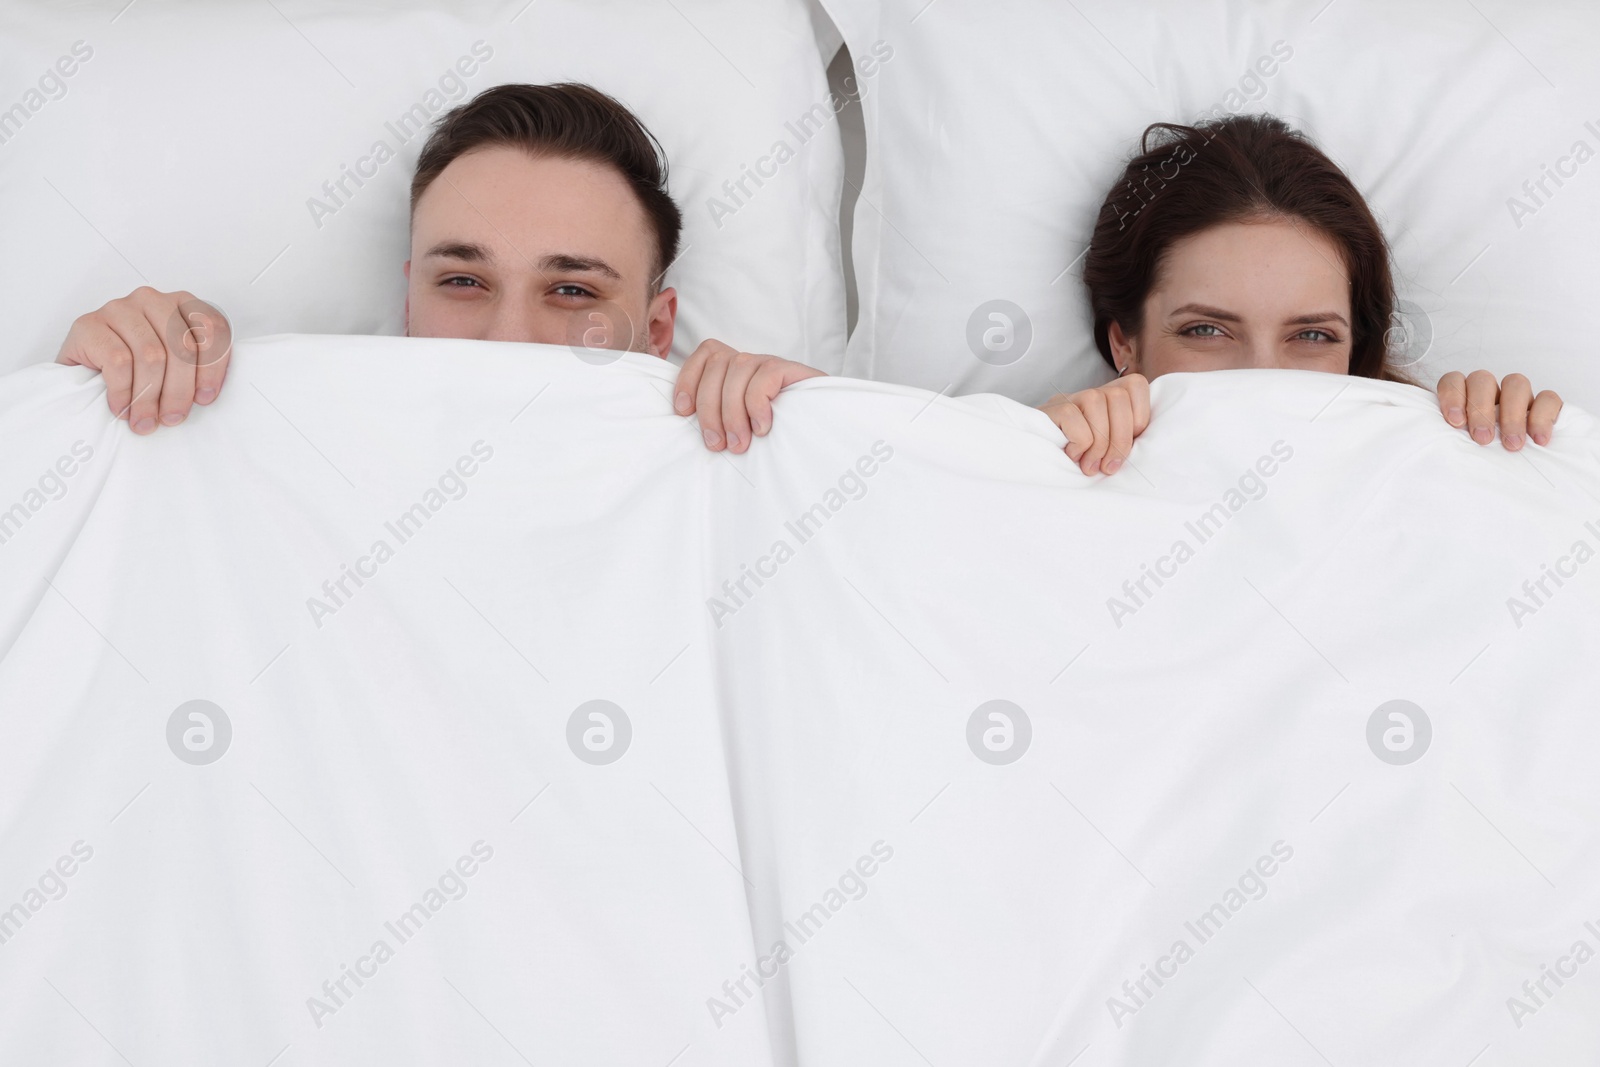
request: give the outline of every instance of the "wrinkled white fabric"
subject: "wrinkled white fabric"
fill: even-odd
[[[81,369],[36,366],[0,381],[0,909],[0,1063],[284,1063],[1005,1064],[1465,1063],[1489,1046],[1499,1062],[1582,1063],[1600,1047],[1600,775],[1600,609],[1600,428],[1568,407],[1550,446],[1509,453],[1449,428],[1420,389],[1290,370],[1171,375],[1152,384],[1153,423],[1117,476],[1084,478],[1043,414],[991,395],[951,399],[909,388],[825,377],[780,396],[773,433],[742,456],[710,453],[668,402],[676,369],[642,355],[594,366],[562,348],[450,340],[288,336],[240,343],[222,399],[181,426],[138,439],[106,412],[102,385]]]

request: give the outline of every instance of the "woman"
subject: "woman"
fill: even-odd
[[[1148,380],[1170,372],[1256,367],[1305,369],[1419,385],[1395,364],[1387,342],[1396,300],[1385,237],[1359,192],[1342,171],[1306,138],[1272,116],[1237,116],[1192,127],[1160,123],[1146,129],[1141,148],[1101,207],[1083,272],[1093,314],[1096,345],[1120,377],[1106,386],[1055,397],[1043,407],[1069,440],[1066,452],[1086,474],[1116,472],[1149,422]],[[1545,446],[1562,403],[1553,391],[1534,396],[1526,377],[1514,373],[1499,384],[1490,372],[1449,372],[1437,383],[1441,412],[1483,445],[1493,440],[1497,406],[1501,442],[1509,450],[1521,449],[1526,435]]]

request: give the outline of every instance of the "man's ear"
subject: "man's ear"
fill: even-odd
[[[404,308],[404,335],[409,337],[409,279],[411,260],[406,260],[403,266],[403,274],[407,283],[407,289]]]
[[[1120,373],[1139,372],[1137,345],[1137,337],[1129,338],[1122,329],[1120,323],[1113,321],[1108,330],[1108,337],[1114,361]]]
[[[677,300],[675,289],[667,287],[650,300],[647,310],[647,352],[664,359],[670,354],[674,335]]]

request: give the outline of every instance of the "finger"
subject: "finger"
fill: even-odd
[[[1563,405],[1562,399],[1554,391],[1544,390],[1534,399],[1528,416],[1528,431],[1533,440],[1542,447],[1549,444],[1557,417]]]
[[[1060,396],[1041,409],[1050,417],[1068,440],[1063,450],[1073,462],[1077,463],[1094,439],[1089,425],[1078,406],[1064,396]]]
[[[709,356],[704,363],[694,396],[694,410],[699,418],[702,434],[707,447],[715,452],[725,447],[722,419],[722,393],[729,362],[727,353],[733,352],[725,346],[718,346],[726,351]]]
[[[1091,475],[1098,472],[1109,443],[1109,421],[1105,391],[1092,389],[1074,395],[1074,400],[1088,422],[1093,439],[1080,461],[1080,469],[1086,474]]]
[[[159,336],[139,308],[126,304],[107,306],[103,313],[110,327],[132,354],[132,394],[127,409],[127,420],[135,433],[146,434],[155,430],[162,382],[166,371],[167,351]]]
[[[729,367],[725,375],[722,393],[722,421],[728,449],[737,454],[747,450],[751,440],[751,429],[748,408],[747,393],[762,366],[778,361],[746,353],[737,353],[728,361]]]
[[[1496,417],[1495,408],[1499,391],[1498,382],[1493,374],[1485,370],[1478,370],[1468,376],[1466,382],[1466,410],[1467,428],[1473,440],[1481,444],[1487,444],[1493,440]]]
[[[163,300],[146,303],[142,309],[148,322],[162,340],[166,354],[166,362],[158,402],[158,420],[161,425],[172,426],[181,423],[187,416],[194,400],[198,346],[191,334],[192,327],[185,321],[185,306],[179,298],[187,294],[173,294]]]
[[[1527,417],[1532,401],[1531,383],[1523,374],[1514,373],[1506,376],[1500,384],[1499,414],[1500,440],[1505,449],[1515,451],[1523,447],[1527,426]]]
[[[1466,402],[1466,377],[1460,371],[1452,371],[1445,374],[1439,381],[1436,388],[1441,411],[1449,425],[1462,429],[1466,420],[1465,408]]]
[[[750,388],[746,393],[747,407],[753,434],[763,436],[770,431],[773,420],[772,402],[781,391],[796,382],[826,375],[823,371],[791,361],[779,359],[770,359],[758,370]]]
[[[770,431],[774,419],[772,402],[785,386],[785,361],[774,359],[765,362],[757,369],[745,391],[746,410],[753,435],[764,436]]]
[[[806,365],[791,361],[778,359],[775,362],[781,373],[780,390],[800,381],[818,377],[827,376],[826,372]]]
[[[133,374],[131,350],[110,326],[99,311],[79,318],[72,327],[57,360],[62,363],[90,367],[100,371],[107,388],[107,405],[116,418],[126,418],[131,398]]]
[[[1115,473],[1122,465],[1131,451],[1133,417],[1131,400],[1126,390],[1108,390],[1106,395],[1109,432],[1106,455],[1101,468],[1108,475]]]
[[[199,301],[194,301],[204,310],[190,309],[190,336],[197,342],[194,393],[194,402],[203,405],[210,404],[222,390],[231,358],[232,344],[231,325],[221,311]]]
[[[1149,380],[1142,375],[1137,373],[1131,373],[1118,380],[1129,396],[1132,414],[1132,436],[1136,438],[1148,428],[1150,420]]]
[[[674,388],[674,409],[678,414],[686,416],[695,412],[695,399],[698,393],[706,364],[717,350],[726,347],[713,340],[707,340],[700,344],[682,366]]]

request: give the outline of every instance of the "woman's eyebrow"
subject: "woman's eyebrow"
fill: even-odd
[[[1243,321],[1241,316],[1216,307],[1196,304],[1187,304],[1171,311],[1170,315],[1197,314],[1224,321],[1235,322]],[[1329,322],[1337,322],[1349,329],[1348,322],[1344,316],[1334,311],[1324,311],[1300,315],[1285,320],[1285,325],[1310,325]]]
[[[1172,310],[1171,315],[1196,314],[1225,321],[1236,322],[1243,321],[1239,315],[1215,307],[1196,304],[1187,304]]]
[[[1348,323],[1344,316],[1335,312],[1329,311],[1306,314],[1298,316],[1285,320],[1285,325],[1307,325],[1335,321],[1348,328]]]

